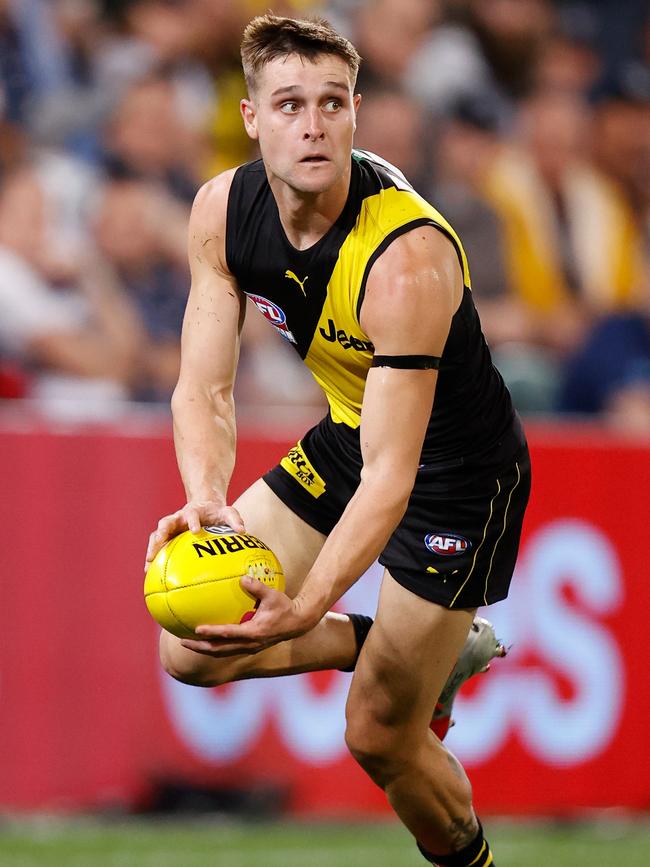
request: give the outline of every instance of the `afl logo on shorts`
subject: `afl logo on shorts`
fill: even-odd
[[[432,553],[444,556],[451,556],[460,554],[466,552],[471,547],[471,543],[462,536],[445,533],[429,533],[424,538],[424,542],[426,546]]]
[[[264,316],[280,333],[287,340],[295,344],[296,340],[286,324],[286,316],[283,310],[271,301],[261,296],[250,293],[246,293],[247,295]]]

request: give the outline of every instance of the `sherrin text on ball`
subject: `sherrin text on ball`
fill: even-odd
[[[203,527],[197,535],[187,531],[173,538],[160,550],[147,571],[144,586],[145,602],[152,617],[166,630],[181,638],[196,638],[195,630],[197,626],[205,624],[221,625],[244,622],[254,616],[258,601],[240,586],[240,578],[246,576],[260,580],[267,586],[283,592],[285,584],[282,568],[275,554],[259,539],[249,534],[234,532],[229,526]]]

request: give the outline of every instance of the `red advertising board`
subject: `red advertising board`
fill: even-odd
[[[160,515],[180,505],[181,495],[170,436],[127,432],[57,432],[28,429],[0,432],[0,523],[2,538],[0,597],[3,622],[0,664],[0,736],[4,767],[0,780],[0,810],[83,809],[114,804],[141,806],[159,780],[174,780],[205,785],[272,785],[287,792],[292,810],[310,814],[365,814],[387,811],[384,798],[347,756],[343,741],[343,709],[350,676],[337,672],[238,684],[208,691],[180,685],[162,673],[157,661],[157,631],[142,602],[142,562],[147,536]],[[565,814],[592,807],[650,808],[649,760],[650,688],[647,676],[647,612],[650,606],[646,543],[650,500],[650,447],[601,434],[539,428],[530,432],[535,482],[511,598],[489,610],[499,634],[513,649],[486,677],[471,682],[457,703],[457,723],[447,741],[467,766],[480,813]],[[290,442],[243,436],[233,486],[235,494],[276,461]],[[371,569],[341,603],[345,610],[372,611],[380,575]]]

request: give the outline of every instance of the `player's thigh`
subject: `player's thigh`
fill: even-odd
[[[347,712],[349,741],[362,741],[370,732],[415,730],[428,728],[436,701],[462,649],[471,625],[475,609],[451,610],[416,595],[398,583],[385,571],[380,594],[377,616],[359,657],[349,695]]]
[[[326,538],[323,534],[311,527],[291,510],[271,489],[262,479],[259,479],[233,503],[243,518],[246,531],[259,538],[273,550],[282,565],[285,576],[287,594],[292,597],[296,595],[320,551]]]

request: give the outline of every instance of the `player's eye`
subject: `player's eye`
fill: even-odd
[[[288,101],[290,102],[285,102],[281,104],[280,109],[283,113],[290,114],[296,113],[298,109],[298,105],[296,102],[292,102]]]
[[[326,111],[330,112],[334,112],[338,111],[341,107],[341,102],[337,99],[330,99],[325,103],[324,107]]]

